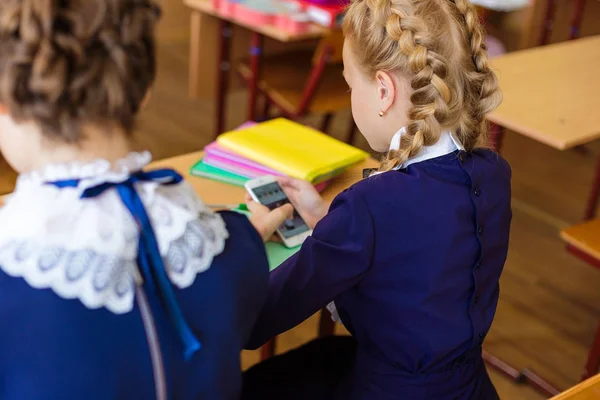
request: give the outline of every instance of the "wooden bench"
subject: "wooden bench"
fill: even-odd
[[[600,219],[596,219],[591,221],[583,223],[567,228],[561,232],[561,238],[566,242],[568,251],[589,264],[600,269]],[[582,376],[582,381],[597,373],[600,367],[600,323],[588,354],[588,358]]]
[[[596,400],[600,398],[600,375],[596,375],[596,376],[587,380],[557,396],[552,398],[551,400]]]

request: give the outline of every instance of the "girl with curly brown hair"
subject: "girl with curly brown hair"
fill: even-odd
[[[245,344],[265,297],[268,269],[262,238],[244,216],[228,213],[215,214],[209,210],[174,170],[143,171],[151,159],[147,152],[131,153],[129,136],[156,74],[154,28],[159,12],[152,0],[1,0],[0,5],[0,151],[20,174],[16,190],[0,211],[0,396],[3,400],[96,399],[238,399],[240,384],[240,350]],[[286,218],[290,210],[280,209],[261,217],[261,232],[266,236]]]

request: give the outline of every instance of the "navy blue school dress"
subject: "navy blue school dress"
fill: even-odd
[[[105,161],[84,164],[54,165],[42,171],[21,176],[15,192],[0,211],[0,383],[0,398],[4,400],[148,400],[153,399],[238,400],[241,383],[240,351],[248,340],[252,327],[265,300],[268,280],[268,264],[262,240],[244,216],[231,213],[213,214],[173,170],[140,172],[150,160],[149,154],[140,152],[112,165]]]
[[[466,153],[448,132],[433,146],[424,148],[418,156],[408,161],[400,169],[370,176],[341,193],[297,254],[271,273],[268,298],[253,332],[249,347],[256,348],[272,337],[297,325],[334,300],[335,307],[330,307],[356,340],[356,350],[347,375],[337,387],[337,398],[348,400],[408,399],[447,400],[498,399],[482,360],[481,347],[492,323],[498,302],[500,277],[507,255],[511,214],[510,168],[500,156],[486,149]],[[244,399],[260,399],[260,386],[267,392],[268,381],[279,385],[275,370],[287,370],[276,358],[264,364],[275,366],[271,371],[258,373],[249,372]],[[295,358],[298,364],[312,365],[308,355],[320,352],[309,350]],[[317,393],[324,385],[307,382],[315,388],[315,395],[305,394],[304,398],[321,399]],[[391,148],[399,145],[402,130],[394,138]],[[265,382],[251,382],[257,377]]]

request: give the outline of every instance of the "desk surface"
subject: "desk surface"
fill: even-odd
[[[551,399],[552,400],[596,400],[600,399],[600,374],[585,381],[561,394]]]
[[[194,188],[204,202],[208,204],[234,204],[244,202],[245,190],[242,188],[190,175],[189,170],[202,156],[204,152],[195,152],[159,161],[150,165],[151,168],[172,168],[179,172]],[[329,187],[323,193],[323,197],[330,202],[336,195],[362,178],[362,168],[375,168],[378,164],[374,159],[369,159],[364,162],[360,163],[334,179]]]
[[[504,98],[502,105],[488,117],[490,121],[559,150],[563,150],[593,141],[600,138],[600,81],[598,72],[600,67],[600,36],[597,36],[511,53],[492,60],[492,64],[498,75]]]
[[[575,247],[584,251],[596,259],[600,261],[600,219],[596,219],[594,220],[575,225],[565,229],[561,233],[561,238],[567,243]]]
[[[227,20],[235,24],[259,33],[276,40],[283,42],[289,42],[320,38],[328,34],[330,30],[324,27],[314,24],[311,25],[308,31],[300,34],[292,34],[288,32],[271,25],[254,25],[245,23],[234,18],[225,17],[216,9],[212,6],[211,0],[184,0],[184,4],[185,4],[192,9],[218,18]]]

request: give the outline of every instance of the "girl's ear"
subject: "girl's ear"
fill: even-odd
[[[396,85],[393,78],[391,77],[389,73],[382,71],[377,71],[375,76],[377,87],[378,97],[381,104],[381,112],[385,113],[391,108],[394,103],[396,99]]]

